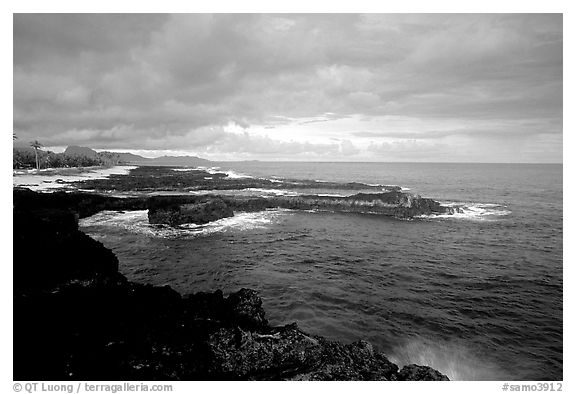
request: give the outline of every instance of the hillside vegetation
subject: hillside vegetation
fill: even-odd
[[[42,169],[49,168],[64,168],[77,167],[100,166],[108,166],[122,164],[121,156],[117,153],[109,152],[97,152],[88,148],[72,147],[68,147],[64,153],[55,153],[51,151],[42,150],[38,150],[39,167]],[[34,149],[25,147],[13,148],[13,169],[31,169],[36,168],[35,156]]]

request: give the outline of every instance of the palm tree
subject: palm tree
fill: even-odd
[[[43,146],[39,141],[35,140],[36,141],[31,142],[30,146],[34,148],[35,153],[36,167],[38,171],[39,169],[38,150],[40,148]]]

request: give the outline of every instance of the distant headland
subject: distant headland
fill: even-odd
[[[102,151],[98,152],[88,147],[74,146],[68,146],[65,151],[61,153],[57,153],[47,150],[43,150],[41,145],[36,147],[18,146],[13,147],[13,169],[28,169],[65,168],[99,166],[130,165],[173,166],[204,166],[213,162],[209,160],[193,156],[163,156],[155,158],[148,158],[138,155],[126,152],[116,152]]]

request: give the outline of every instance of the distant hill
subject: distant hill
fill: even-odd
[[[40,169],[53,168],[62,168],[85,167],[109,165],[117,165],[118,159],[113,156],[100,154],[88,148],[74,147],[69,147],[65,153],[55,153],[42,147],[36,152],[33,148],[23,145],[15,145],[13,148],[13,154],[12,156],[14,169],[29,169],[39,167]]]
[[[48,163],[41,163],[41,167],[58,165],[54,158],[60,157],[66,160],[66,166],[81,165],[76,163],[81,161],[85,165],[90,162],[98,161],[100,165],[131,164],[145,166],[210,166],[212,161],[194,156],[164,156],[156,158],[148,158],[128,152],[113,152],[105,151],[97,152],[91,148],[79,146],[68,146],[62,154],[55,154],[43,148],[39,151],[39,157],[43,158],[48,155],[53,159]],[[13,161],[15,161],[15,168],[22,167],[23,163],[31,160],[34,156],[34,149],[25,145],[13,147]]]
[[[138,155],[126,152],[97,152],[87,147],[69,146],[64,153],[66,154],[73,155],[93,157],[97,157],[106,154],[113,155],[118,158],[120,162],[130,164],[155,166],[202,166],[212,163],[208,160],[193,156],[164,156],[156,158],[148,158]]]
[[[130,153],[124,152],[119,152],[117,153],[121,161],[128,162],[140,161],[143,162],[151,160],[151,159]]]
[[[210,160],[204,159],[194,156],[163,156],[156,158],[152,159],[148,159],[143,163],[136,163],[143,165],[171,166],[204,166],[208,165],[212,163]]]
[[[72,156],[83,156],[87,157],[94,158],[98,157],[98,153],[95,151],[87,147],[73,146],[68,146],[64,152],[64,154]]]

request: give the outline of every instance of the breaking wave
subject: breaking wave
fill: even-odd
[[[249,178],[253,178],[252,176],[230,170],[223,170],[219,167],[196,167],[195,169],[197,170],[201,170],[205,171],[210,174],[225,174],[228,178],[233,179]]]
[[[111,211],[104,211],[87,218],[80,220],[80,227],[93,227],[116,228],[152,237],[171,238],[182,238],[207,236],[214,233],[218,233],[230,231],[242,231],[258,229],[265,229],[278,220],[281,216],[289,213],[289,210],[276,209],[258,212],[238,212],[232,217],[222,219],[202,225],[190,224],[186,224],[176,227],[172,227],[165,225],[148,224],[148,210],[143,210],[123,212]]]
[[[481,360],[462,344],[449,342],[429,341],[421,338],[417,338],[407,343],[393,348],[388,357],[390,361],[396,364],[401,368],[406,365],[413,364],[430,366],[446,375],[450,380],[463,381],[475,381],[498,380],[503,379],[506,375],[501,368],[485,360]]]
[[[490,203],[478,203],[446,202],[439,202],[442,206],[455,208],[456,212],[454,214],[424,215],[419,216],[419,218],[432,219],[436,218],[449,219],[469,220],[474,221],[495,221],[511,214],[512,212],[505,205]]]
[[[225,190],[216,189],[196,190],[192,190],[188,191],[189,194],[198,195],[211,195],[215,194],[217,195],[240,196],[257,196],[261,197],[282,196],[297,196],[303,194],[297,191],[282,189],[275,189],[253,188],[247,188],[245,189],[237,189]]]
[[[368,186],[377,187],[382,187],[382,190],[385,191],[389,189],[387,188],[400,187],[401,191],[408,191],[412,189],[396,185],[390,185],[378,184],[374,184],[364,183]]]
[[[231,170],[221,170],[220,167],[211,167],[197,166],[199,167],[175,168],[174,167],[173,171],[181,172],[196,171],[203,171],[213,175],[218,174],[225,174],[228,178],[233,179],[250,178],[254,178],[246,174],[239,173]],[[205,179],[211,179],[210,177]]]

